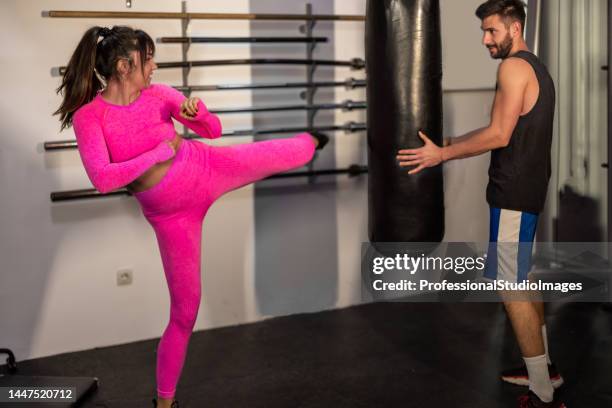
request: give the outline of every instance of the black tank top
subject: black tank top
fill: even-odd
[[[533,53],[525,51],[519,51],[511,57],[526,60],[533,68],[539,84],[539,95],[536,103],[532,110],[519,118],[512,135],[508,146],[491,151],[491,160],[489,170],[489,181],[486,194],[489,205],[500,208],[535,213],[540,213],[544,207],[551,171],[551,149],[555,103],[555,90],[553,81],[546,68]]]

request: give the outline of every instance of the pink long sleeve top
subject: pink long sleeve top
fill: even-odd
[[[173,88],[162,84],[153,84],[143,90],[137,99],[129,105],[116,105],[103,100],[100,91],[93,100],[76,111],[73,118],[73,125],[81,158],[88,176],[95,188],[103,194],[130,184],[155,164],[166,161],[173,156],[173,149],[166,143],[174,138],[176,133],[172,118],[185,125],[201,137],[212,139],[221,137],[222,129],[219,118],[211,113],[200,100],[196,117],[190,120],[180,116],[180,107],[186,96]]]

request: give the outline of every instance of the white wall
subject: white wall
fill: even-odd
[[[338,282],[337,305],[341,307],[361,302],[361,276],[360,272],[361,250],[361,242],[368,242],[367,230],[368,226],[367,177],[363,176],[352,178],[343,175],[337,179],[337,201],[338,205],[337,226],[338,251],[345,255],[338,258]],[[365,57],[365,26],[359,23],[335,22],[335,60],[349,60],[356,57]],[[338,132],[335,137],[336,165],[340,168],[345,168],[353,164],[367,164],[367,152],[366,133],[346,133]],[[366,0],[335,0],[335,14],[344,15],[365,15]],[[350,90],[338,87],[335,92],[336,102],[342,102],[347,100],[360,101],[366,100],[365,88]],[[357,110],[352,112],[336,111],[335,122],[341,124],[352,121],[358,123],[366,123],[366,111]],[[359,79],[365,79],[365,71],[351,71],[347,74],[347,69],[336,69],[335,81],[344,81],[350,76]]]
[[[60,78],[50,76],[51,67],[65,64],[81,35],[90,25],[113,24],[111,20],[53,19],[40,17],[41,10],[125,10],[125,1],[86,2],[74,0],[42,0],[35,2],[5,0],[0,3],[0,63],[2,67],[0,86],[6,96],[0,99],[1,140],[0,147],[0,269],[0,347],[11,347],[21,359],[158,337],[165,326],[170,305],[153,231],[139,213],[137,202],[127,197],[51,204],[49,192],[90,186],[76,151],[42,152],[42,142],[73,138],[72,130],[59,134],[58,120],[51,115],[61,101],[54,93]],[[253,187],[246,187],[223,198],[210,210],[204,225],[203,264],[203,299],[196,330],[264,319],[257,309],[253,281]],[[495,67],[480,44],[480,32],[473,11],[480,1],[442,0],[445,71],[445,88],[493,87]],[[367,179],[339,177],[337,183],[338,288],[337,307],[360,303],[360,243],[367,238]],[[446,165],[447,240],[466,241],[487,240],[488,217],[484,194],[488,156]],[[456,135],[486,123],[493,92],[445,93],[445,134]],[[363,27],[358,23],[335,23],[336,59],[363,56]],[[366,161],[364,134],[337,134],[336,139],[336,164],[340,167]],[[250,82],[248,66],[192,71],[189,81],[194,84]],[[190,28],[194,34],[248,35],[249,22],[193,22]],[[248,47],[193,46],[189,54],[192,59],[249,57]],[[141,27],[154,36],[180,34],[179,20],[123,20],[119,23]],[[248,12],[248,0],[223,1],[188,1],[190,11]],[[210,107],[249,106],[252,98],[249,92],[200,94]],[[134,2],[133,11],[180,11],[180,1],[147,0]],[[335,0],[337,14],[364,14],[365,0]],[[223,116],[225,129],[251,128],[251,115]],[[179,60],[181,51],[178,45],[158,45],[157,61]],[[125,287],[115,287],[116,270],[126,267],[134,269],[135,284]],[[179,85],[180,70],[159,70],[154,81]],[[336,90],[337,101],[365,99],[364,90]],[[365,120],[365,112],[336,112],[336,123]],[[338,69],[336,77],[344,80],[347,71]],[[234,139],[218,143],[239,142]]]

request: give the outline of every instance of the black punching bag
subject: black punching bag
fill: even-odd
[[[425,169],[414,175],[408,175],[409,168],[401,168],[396,158],[398,150],[423,147],[423,143],[417,134],[420,129],[437,145],[442,145],[442,61],[439,0],[368,0],[366,22],[366,58],[367,70],[369,186],[369,237],[371,242],[441,242],[444,234],[444,203],[442,166]]]

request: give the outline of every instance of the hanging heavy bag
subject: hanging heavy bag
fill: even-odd
[[[367,73],[369,185],[369,237],[371,242],[441,242],[444,234],[444,206],[442,165],[426,169],[414,175],[407,175],[409,168],[401,168],[396,159],[398,150],[423,147],[423,143],[417,134],[420,129],[438,145],[442,145],[442,68],[439,0],[368,0],[366,22],[366,57]]]

